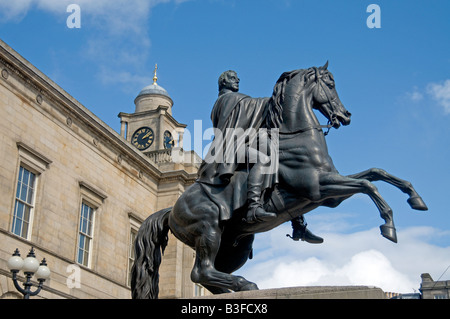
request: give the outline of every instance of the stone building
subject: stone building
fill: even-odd
[[[439,281],[434,281],[431,276],[427,273],[423,273],[421,276],[422,282],[420,288],[422,295],[422,299],[450,299],[450,280]]]
[[[172,116],[173,102],[168,93],[156,81],[156,69],[154,83],[144,88],[135,99],[135,113],[119,113],[122,125],[120,134],[116,132],[5,43],[0,40],[0,107],[2,114],[0,131],[0,298],[20,298],[13,284],[6,262],[17,247],[24,258],[30,248],[34,246],[38,260],[45,257],[52,274],[38,298],[130,298],[129,271],[133,261],[132,242],[141,223],[152,213],[173,205],[176,200],[195,179],[200,159],[195,153],[182,151],[182,137],[186,125],[178,123]],[[160,270],[160,298],[193,297],[200,290],[190,280],[194,251],[172,237],[169,241]]]

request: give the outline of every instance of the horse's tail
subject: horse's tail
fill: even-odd
[[[159,274],[158,272],[164,250],[167,245],[169,228],[168,223],[168,218],[172,208],[166,208],[155,213],[149,216],[140,227],[135,240],[135,258],[131,273],[131,290],[133,299],[157,299],[159,291]]]

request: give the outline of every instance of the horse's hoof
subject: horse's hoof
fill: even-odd
[[[412,208],[416,210],[420,210],[425,211],[429,209],[420,196],[413,196],[415,197],[410,197],[407,201],[408,203],[411,207]]]
[[[396,231],[395,227],[385,225],[381,225],[380,228],[382,236],[395,243],[397,243],[397,238]]]

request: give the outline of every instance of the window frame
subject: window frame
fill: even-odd
[[[92,262],[95,253],[94,248],[95,237],[96,221],[100,210],[102,205],[107,198],[106,194],[90,184],[83,181],[79,181],[80,193],[80,202],[78,212],[78,216],[77,235],[75,251],[75,263],[83,267],[91,269],[92,267]],[[82,262],[79,262],[80,241],[82,236],[86,236],[87,235],[81,232],[83,223],[83,207],[86,206],[91,209],[91,232],[88,236],[89,240],[88,254],[86,263],[83,256]],[[85,246],[83,244],[83,249]]]
[[[16,178],[16,185],[13,208],[11,226],[11,232],[15,235],[28,240],[31,238],[31,233],[34,217],[34,213],[36,201],[36,195],[38,184],[38,173],[30,169],[22,163],[19,166],[19,171]],[[28,180],[26,184],[23,183],[25,172],[28,172]],[[18,213],[20,203],[23,207],[21,217]],[[25,185],[26,199],[22,199],[22,194]],[[19,221],[20,221],[19,232],[15,232]],[[32,175],[34,179],[31,184],[30,186],[30,179]],[[24,234],[24,225],[27,224],[27,227]],[[26,211],[28,211],[28,217],[25,217]],[[31,199],[30,196],[30,190],[31,192]]]
[[[85,200],[82,200],[80,209],[77,241],[76,260],[75,258],[77,264],[90,268],[91,264],[92,256],[92,250],[94,238],[94,232],[96,212],[96,208],[91,204]],[[86,212],[86,208],[90,218],[86,218],[85,214]],[[88,241],[88,247],[86,247],[86,241]],[[82,238],[84,243],[81,245]],[[83,252],[80,256],[80,250]]]
[[[138,231],[133,228],[130,229],[129,244],[128,255],[127,262],[128,260],[127,275],[127,286],[131,288],[131,272],[133,264],[134,264],[135,258],[134,244],[137,236],[137,232]]]
[[[128,287],[131,287],[131,271],[135,258],[134,245],[137,235],[138,232],[143,222],[143,220],[135,214],[133,212],[129,212],[128,215],[130,224],[130,228],[128,239],[127,264],[127,274],[126,283]],[[134,238],[133,236],[134,233]]]
[[[36,211],[42,174],[48,169],[52,161],[23,142],[19,141],[16,145],[18,149],[18,157],[17,170],[15,180],[14,192],[11,210],[10,230],[12,234],[26,240],[30,240],[32,236],[32,232]],[[17,197],[19,190],[21,174],[22,170],[25,170],[34,175],[34,181],[32,198],[29,203]],[[25,235],[23,233],[23,219],[20,234],[16,234],[15,230],[18,217],[16,213],[18,200],[21,203],[26,205],[30,208],[28,220],[28,228]]]

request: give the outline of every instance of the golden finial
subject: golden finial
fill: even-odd
[[[156,85],[157,79],[157,74],[156,76],[157,68],[157,64],[155,64],[154,75],[153,80],[153,84]]]

